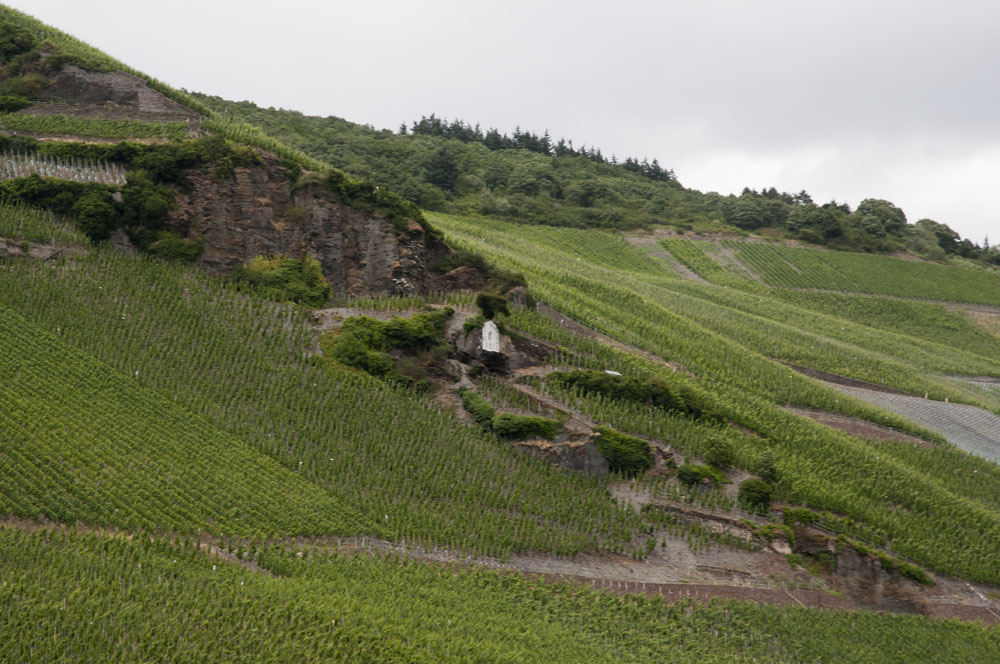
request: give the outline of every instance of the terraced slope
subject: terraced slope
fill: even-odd
[[[411,391],[393,387],[352,370],[327,364],[318,356],[312,320],[304,310],[239,294],[198,270],[128,257],[109,248],[58,261],[12,260],[0,272],[0,302],[63,341],[93,356],[144,387],[196,414],[356,510],[394,539],[407,539],[495,554],[529,549],[562,552],[621,548],[638,529],[639,516],[614,504],[604,488],[606,481],[569,474],[540,462],[529,461]]]
[[[884,408],[938,433],[950,442],[968,452],[996,462],[1000,462],[1000,416],[982,409],[962,404],[954,404],[926,399],[915,396],[907,396],[846,386],[836,385],[836,389]]]
[[[336,498],[249,447],[246,443],[213,427],[203,416],[196,416],[154,390],[80,352],[0,304],[0,375],[5,376],[0,398],[0,513],[22,517],[187,533],[202,531],[219,534],[314,535],[377,532],[377,527]]]
[[[683,602],[672,605],[639,597],[616,598],[575,587],[479,570],[463,571],[391,559],[337,556],[298,557],[295,553],[263,548],[255,572],[232,562],[203,556],[192,544],[43,531],[25,533],[0,526],[0,566],[5,571],[0,596],[0,633],[19,636],[0,640],[0,659],[28,663],[66,660],[114,662],[150,661],[259,662],[326,661],[430,662],[457,661],[524,662],[777,662],[840,661],[885,663],[923,661],[961,664],[989,661],[1000,648],[1000,631],[994,628],[914,616],[820,611],[733,602],[702,605]]]
[[[641,250],[612,235],[598,232],[521,226],[435,214],[432,219],[453,241],[483,251],[502,264],[526,272],[536,295],[571,318],[589,323],[600,332],[654,354],[696,375],[693,384],[744,430],[665,425],[666,420],[633,415],[606,403],[583,404],[591,419],[629,433],[662,439],[701,455],[716,437],[724,437],[733,449],[737,465],[748,469],[764,450],[773,452],[783,478],[778,488],[781,498],[846,515],[881,534],[894,550],[934,569],[981,579],[1000,579],[983,538],[1000,542],[1000,516],[995,498],[1000,494],[1000,467],[983,465],[985,493],[974,498],[953,458],[924,449],[909,456],[885,455],[875,446],[797,417],[783,409],[789,405],[860,417],[941,441],[941,436],[798,374],[772,358],[832,369],[841,374],[878,381],[934,396],[997,408],[1000,404],[982,390],[971,391],[933,373],[948,356],[945,345],[934,346],[908,335],[888,335],[850,320],[797,308],[744,281],[699,284],[669,275],[645,262]],[[632,360],[628,371],[649,375],[670,370]],[[972,361],[997,369],[997,359],[959,348]]]

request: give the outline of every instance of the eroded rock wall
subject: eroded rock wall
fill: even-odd
[[[336,296],[372,293],[399,294],[425,293],[436,287],[428,266],[448,249],[442,242],[428,236],[416,222],[401,232],[391,223],[372,213],[349,208],[319,184],[308,184],[294,191],[288,173],[273,158],[265,157],[262,166],[235,169],[233,176],[215,177],[210,169],[190,170],[175,191],[176,205],[170,214],[169,227],[185,236],[204,239],[206,246],[198,264],[215,273],[228,273],[258,255],[286,254],[298,258],[311,254],[318,260]]]

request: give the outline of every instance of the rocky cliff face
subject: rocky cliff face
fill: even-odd
[[[198,264],[214,273],[227,273],[259,254],[286,254],[297,258],[311,253],[319,262],[336,296],[370,293],[401,294],[426,293],[436,285],[427,267],[450,249],[427,234],[414,222],[403,232],[375,214],[349,208],[319,184],[308,184],[294,191],[288,173],[273,158],[265,157],[262,165],[237,169],[232,177],[213,177],[211,169],[189,171],[176,190],[176,205],[170,214],[169,227],[182,235],[205,240],[205,249]]]

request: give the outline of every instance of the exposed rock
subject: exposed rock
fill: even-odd
[[[236,169],[232,177],[214,177],[211,168],[187,171],[175,192],[176,204],[169,217],[170,229],[185,236],[203,238],[206,246],[198,265],[216,273],[228,273],[257,255],[284,254],[299,258],[311,253],[318,260],[335,296],[359,295],[369,293],[398,294],[417,294],[429,292],[435,285],[427,266],[448,250],[444,244],[427,236],[415,221],[401,232],[391,223],[374,214],[345,206],[319,183],[308,184],[294,191],[288,174],[272,156],[265,155],[261,166]]]
[[[436,278],[435,283],[435,288],[448,291],[455,290],[477,290],[482,288],[485,280],[480,271],[473,267],[469,266],[461,266]]]
[[[520,286],[513,289],[507,294],[507,298],[512,307],[519,308],[526,308],[531,300],[528,295],[527,288]]]
[[[77,245],[63,246],[25,242],[10,242],[0,237],[0,258],[9,257],[25,257],[25,245],[27,245],[27,257],[42,260],[53,260],[64,254],[75,254],[84,253],[85,249]]]
[[[113,120],[162,121],[182,121],[186,119],[196,128],[201,119],[200,115],[148,86],[144,80],[124,73],[89,72],[67,64],[54,78],[51,84],[40,93],[39,97],[44,103],[32,106],[21,112],[33,114],[61,114],[82,117],[95,117]]]
[[[108,241],[109,245],[121,251],[131,255],[137,255],[138,251],[124,230],[120,228],[117,229],[109,236]]]
[[[504,374],[517,370],[542,364],[552,351],[550,347],[538,341],[522,337],[514,338],[505,334],[500,335],[500,353],[489,352],[482,349],[482,327],[468,331],[458,330],[451,340],[457,359],[467,364],[477,363],[495,372]]]
[[[582,472],[593,475],[602,475],[607,473],[609,468],[607,460],[600,454],[592,440],[578,441],[555,442],[543,440],[532,440],[513,443],[514,447],[523,453],[540,458],[550,463],[561,466],[569,470]]]
[[[815,555],[821,553],[827,553],[832,554],[836,553],[836,547],[834,539],[815,530],[798,525],[794,527],[793,531],[795,539],[795,545],[794,549],[795,553],[810,555]]]

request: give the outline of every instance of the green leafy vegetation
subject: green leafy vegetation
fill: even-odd
[[[18,114],[9,112],[16,109],[3,108],[3,103],[0,99],[0,106],[5,112],[0,117],[0,129],[22,131],[44,134],[61,134],[75,136],[114,139],[138,139],[157,138],[179,140],[186,138],[188,134],[188,125],[183,122],[149,122],[126,120],[115,120],[68,117],[60,114],[49,115]]]
[[[492,421],[495,414],[495,408],[484,398],[476,392],[467,388],[460,388],[459,393],[463,408],[472,415],[477,424],[487,429],[492,428]]]
[[[0,658],[29,663],[72,657],[99,661],[142,661],[195,659],[210,662],[366,661],[633,662],[776,662],[841,661],[909,664],[919,660],[959,664],[989,661],[1000,648],[998,630],[979,624],[937,620],[915,615],[813,610],[738,602],[674,603],[638,596],[617,597],[574,586],[483,570],[458,570],[386,557],[311,555],[261,545],[252,557],[266,574],[203,554],[191,543],[52,531],[22,532],[0,528],[0,561],[5,571],[0,630],[19,637],[0,641]]]
[[[646,378],[615,375],[600,371],[575,370],[568,372],[553,372],[548,379],[570,388],[576,388],[587,393],[598,394],[608,398],[627,400],[666,410],[672,410],[694,417],[701,417],[717,420],[718,416],[711,412],[703,397],[688,385],[672,386],[661,378]]]
[[[388,351],[395,350],[404,351],[410,356],[423,352],[443,351],[445,322],[454,313],[450,307],[425,313],[415,314],[407,319],[395,315],[387,322],[366,316],[357,316],[346,319],[340,329],[326,334],[321,340],[321,346],[328,357],[343,365],[359,369],[373,376],[407,386],[426,387],[405,365],[406,357],[395,361]]]
[[[720,485],[726,482],[726,476],[721,470],[705,464],[687,463],[678,467],[677,472],[678,479],[683,485],[692,486],[702,483],[703,480],[708,480],[715,484]]]
[[[772,486],[766,481],[760,478],[750,478],[740,483],[738,494],[738,500],[752,510],[757,510],[768,511],[770,507],[772,490]]]
[[[550,439],[554,438],[559,427],[557,422],[543,417],[518,415],[507,413],[498,413],[493,416],[491,423],[491,429],[497,436],[507,439],[526,439],[537,438]]]
[[[276,256],[257,256],[234,273],[232,278],[247,283],[264,297],[283,302],[288,301],[315,308],[327,305],[332,297],[332,288],[323,275],[321,266],[314,256],[308,255],[300,259],[284,255]],[[181,238],[162,237],[150,247],[157,253],[171,251],[175,253],[184,251],[185,247],[177,245]]]
[[[645,471],[653,465],[653,456],[649,443],[644,440],[618,432],[608,427],[596,427],[598,435],[594,442],[602,456],[608,461],[610,471],[632,477]]]
[[[667,366],[587,341],[577,342],[535,312],[515,311],[506,324],[567,348],[551,361],[594,372],[609,368],[635,378],[659,378],[671,385],[695,385],[722,422],[735,422],[741,429],[705,422],[636,402],[560,386],[558,378],[534,383],[596,422],[637,437],[661,440],[684,454],[705,460],[720,438],[728,445],[734,467],[753,471],[762,453],[770,452],[780,479],[774,489],[774,499],[812,506],[864,525],[868,537],[891,542],[893,551],[938,572],[1000,582],[995,569],[987,563],[992,541],[1000,545],[1000,516],[996,508],[996,491],[977,482],[966,486],[963,478],[984,473],[1000,486],[1000,469],[984,462],[972,473],[956,460],[967,457],[943,444],[940,438],[884,411],[876,410],[770,359],[776,358],[928,395],[1000,409],[997,399],[934,376],[947,361],[996,372],[996,358],[900,334],[892,335],[831,314],[822,316],[769,295],[765,287],[736,279],[725,284],[701,283],[673,276],[639,249],[608,233],[510,224],[436,214],[430,218],[457,245],[481,247],[488,258],[505,267],[525,272],[537,299],[613,338],[672,364]],[[787,404],[858,417],[938,441],[943,455],[906,446],[876,446],[787,412]],[[656,478],[649,481],[655,491],[665,490]]]

